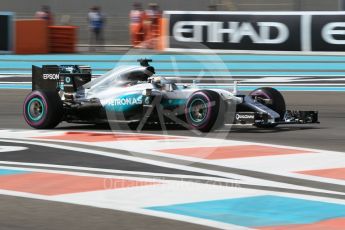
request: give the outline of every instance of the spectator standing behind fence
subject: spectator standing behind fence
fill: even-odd
[[[141,3],[137,3],[137,2],[133,4],[133,8],[130,12],[130,16],[129,14],[130,20],[130,34],[131,42],[132,46],[137,47],[143,42],[144,38],[144,32],[143,23],[145,15],[145,12],[143,11]]]
[[[50,7],[46,5],[43,5],[40,10],[35,13],[35,16],[36,18],[46,20],[48,23],[48,25],[53,25],[53,16],[51,12]]]
[[[90,51],[95,51],[94,47],[91,46],[95,45],[103,45],[104,43],[104,36],[103,31],[105,23],[105,17],[103,13],[102,14],[101,9],[99,6],[95,6],[90,9],[90,10],[88,14],[88,18],[90,31],[90,37],[89,41],[90,47]]]
[[[159,35],[160,28],[160,21],[162,14],[157,3],[151,3],[149,4],[149,8],[145,13],[144,28],[145,40],[146,48],[155,48],[156,43],[156,39]]]

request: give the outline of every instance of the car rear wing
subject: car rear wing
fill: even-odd
[[[71,65],[43,65],[42,67],[32,66],[32,90],[38,90],[38,89],[50,91],[57,91],[62,90],[68,93],[74,92],[81,86],[85,84],[90,81],[92,76],[91,69],[89,66]]]

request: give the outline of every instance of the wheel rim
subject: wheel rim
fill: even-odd
[[[195,98],[191,103],[189,109],[189,116],[191,120],[195,123],[200,123],[204,121],[207,116],[208,110],[207,102],[200,98]]]
[[[30,119],[31,120],[36,122],[40,120],[41,120],[44,115],[45,111],[45,107],[43,101],[39,98],[34,98],[30,100],[27,106],[27,113]]]

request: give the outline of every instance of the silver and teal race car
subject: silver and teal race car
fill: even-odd
[[[275,89],[267,87],[257,89],[246,95],[239,94],[236,89],[232,90],[219,89],[203,89],[194,84],[188,85],[178,84],[178,80],[161,77],[155,74],[155,68],[148,63],[152,60],[140,59],[140,66],[125,66],[116,68],[99,77],[92,79],[91,69],[87,66],[67,65],[45,65],[41,67],[33,66],[32,85],[32,92],[26,97],[23,107],[24,118],[29,125],[38,129],[46,129],[53,128],[63,121],[74,123],[84,123],[93,124],[111,122],[129,124],[132,128],[141,129],[147,124],[160,124],[175,123],[180,124],[188,128],[207,132],[228,123],[233,124],[250,124],[258,127],[269,128],[282,124],[295,124],[318,123],[318,113],[314,111],[296,111],[286,110],[285,102],[283,96]]]

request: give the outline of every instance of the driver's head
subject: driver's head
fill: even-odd
[[[151,82],[159,88],[161,88],[164,83],[163,84],[164,80],[164,77],[158,76],[156,76],[152,78]]]

